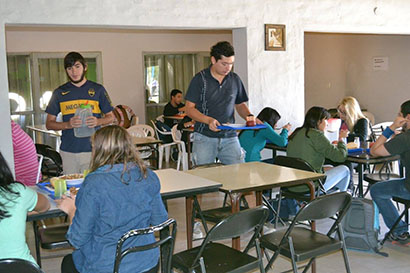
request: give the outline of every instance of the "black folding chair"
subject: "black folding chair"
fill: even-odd
[[[117,244],[114,267],[114,273],[118,273],[122,259],[126,256],[131,253],[149,250],[155,248],[160,247],[161,255],[161,269],[163,273],[171,273],[171,263],[175,241],[176,237],[177,225],[176,221],[171,218],[166,221],[156,226],[140,229],[131,230],[123,235],[119,240]],[[130,238],[136,236],[150,234],[155,232],[160,232],[160,239],[150,244],[139,246],[135,246],[122,250],[122,247],[125,241]],[[171,228],[171,231],[168,229]]]
[[[397,197],[394,197],[391,199],[397,203],[400,203],[404,205],[404,209],[403,211],[396,220],[393,225],[390,229],[388,233],[386,233],[386,234],[381,242],[381,244],[382,246],[385,242],[393,232],[394,230],[398,225],[403,217],[404,215],[405,217],[405,221],[409,226],[409,214],[410,204],[410,200]]]
[[[314,260],[321,255],[338,250],[342,250],[347,273],[350,272],[349,264],[341,221],[346,213],[351,203],[351,196],[344,191],[339,193],[329,194],[318,197],[303,207],[297,214],[288,229],[277,230],[261,237],[261,247],[274,251],[274,255],[269,261],[265,269],[267,271],[280,254],[290,259],[292,263],[293,272],[297,272],[298,268],[296,263],[302,261],[309,260],[303,272],[307,271]],[[336,220],[330,229],[326,234],[311,230],[305,227],[296,227],[297,222],[309,220],[318,220],[333,217],[336,216]],[[331,237],[337,231],[339,240]]]
[[[255,208],[244,210],[231,215],[220,222],[211,229],[200,246],[175,254],[172,260],[172,267],[185,272],[218,272],[246,272],[259,268],[260,272],[264,272],[261,250],[259,244],[258,238],[261,230],[268,216],[268,210],[265,206],[260,206]],[[219,243],[214,242],[238,237],[252,231],[253,233],[252,237],[243,252]],[[257,258],[248,254],[249,249],[254,246],[256,247]]]
[[[21,273],[44,273],[40,268],[39,266],[29,261],[21,259],[9,258],[5,258],[7,259],[1,259],[0,262],[0,272]]]

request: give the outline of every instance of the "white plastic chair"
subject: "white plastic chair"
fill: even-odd
[[[40,181],[41,173],[42,164],[44,157],[43,155],[39,154],[37,154],[39,165],[37,173],[36,182],[37,185]]]
[[[178,125],[174,125],[171,130],[172,136],[173,141],[177,144],[178,149],[178,153],[177,170],[179,170],[181,161],[182,161],[182,169],[183,171],[188,170],[188,158],[186,150],[185,144],[181,139],[181,133],[177,128]]]
[[[155,132],[153,128],[151,126],[143,124],[137,124],[128,128],[127,130],[130,135],[136,137],[155,137]],[[152,153],[151,147],[147,146],[142,146],[144,147],[139,147],[138,150],[142,159],[146,159],[150,157]]]
[[[133,136],[140,137],[155,137],[155,132],[153,128],[151,126],[143,124],[137,124],[132,126],[127,129],[128,133],[129,133]],[[141,132],[142,130],[143,134],[141,134]]]
[[[165,149],[165,159],[167,163],[169,162],[170,152],[170,150],[171,146],[176,145],[178,144],[174,142],[170,142],[172,143],[166,143],[160,144],[158,148],[159,154],[159,161],[158,168],[161,169],[163,160],[164,151]],[[152,123],[155,130],[155,133],[158,140],[162,140],[161,139],[159,135],[167,136],[168,135],[172,137],[172,133],[169,131],[165,131],[161,130],[156,126],[154,121],[152,119],[151,122]]]

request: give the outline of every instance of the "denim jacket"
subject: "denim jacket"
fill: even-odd
[[[112,166],[106,165],[87,175],[83,184],[77,195],[75,203],[77,209],[71,225],[67,234],[67,238],[74,247],[73,258],[77,270],[82,273],[112,272],[114,263],[117,242],[123,234],[130,230],[160,224],[168,217],[160,195],[160,183],[157,175],[150,170],[147,170],[147,177],[142,179],[140,170],[137,166],[129,164],[128,169],[120,180],[123,169],[123,163]],[[150,269],[158,263],[159,255],[159,249],[130,254],[123,259],[120,267],[122,272],[142,272]],[[122,246],[126,248],[132,245],[144,245],[154,241],[154,234],[133,237]]]

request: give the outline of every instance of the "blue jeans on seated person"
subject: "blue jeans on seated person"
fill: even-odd
[[[405,179],[396,179],[377,183],[373,185],[370,189],[370,193],[373,200],[376,204],[382,216],[387,227],[390,229],[399,216],[399,214],[391,199],[393,197],[397,197],[405,199],[410,200],[410,192],[405,186]],[[399,235],[407,231],[408,229],[407,225],[404,221],[400,221],[400,222],[393,232],[395,235]]]
[[[348,187],[350,179],[350,173],[349,168],[344,165],[340,165],[335,167],[334,167],[326,171],[325,170],[326,178],[326,179],[323,186],[324,186],[325,192],[326,192],[334,187],[338,189],[342,192],[346,191]]]
[[[193,132],[193,159],[196,166],[201,165],[214,163],[216,158],[220,160],[222,164],[227,165],[232,164],[243,163],[244,161],[245,154],[240,145],[238,137],[220,138],[212,138],[196,132]]]

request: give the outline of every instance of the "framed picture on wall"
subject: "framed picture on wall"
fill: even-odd
[[[286,38],[285,40],[286,32],[285,25],[267,24],[265,24],[265,50],[272,51],[285,51],[286,49]]]

